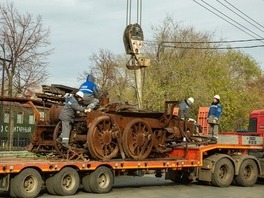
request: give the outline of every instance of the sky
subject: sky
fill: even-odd
[[[35,16],[41,15],[43,20],[44,27],[49,28],[51,32],[50,36],[51,44],[51,48],[54,48],[53,54],[48,57],[48,64],[47,69],[50,75],[49,79],[42,83],[47,85],[54,84],[61,84],[78,88],[81,82],[78,80],[84,71],[89,71],[89,57],[101,49],[108,50],[116,54],[124,54],[123,35],[126,25],[126,20],[127,0],[12,0],[16,9],[21,13],[29,13]],[[245,40],[254,38],[215,15],[198,4],[193,0],[142,0],[142,17],[141,26],[143,30],[145,40],[151,40],[153,32],[150,27],[162,25],[164,18],[168,16],[173,18],[184,26],[193,26],[196,31],[213,33],[216,40]],[[228,0],[231,4],[235,6],[260,24],[264,26],[264,0]],[[195,0],[201,4],[207,3],[231,17],[250,30],[250,34],[258,34],[260,38],[264,37],[264,27],[257,28],[231,13],[216,0]],[[248,54],[256,60],[260,66],[264,69],[264,47],[241,49],[244,52]],[[136,12],[136,4],[137,0],[132,0],[131,23],[137,23]],[[243,46],[250,45],[263,45],[264,41],[259,42],[243,43]],[[0,0],[0,2],[5,2],[10,0]]]

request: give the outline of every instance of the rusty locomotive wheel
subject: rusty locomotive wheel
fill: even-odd
[[[153,144],[155,149],[157,153],[162,153],[167,152],[172,150],[172,149],[167,147],[166,145],[167,139],[166,134],[167,132],[165,130],[161,129],[157,130],[154,130],[153,134],[154,134],[153,140]]]
[[[61,143],[57,141],[57,139],[61,133],[62,131],[62,123],[60,120],[56,126],[53,133],[53,137],[54,147],[56,151],[60,154],[64,154],[65,153],[65,149],[61,144]]]
[[[102,159],[104,160],[113,158],[118,154],[119,150],[118,144],[117,141],[117,135],[118,131],[117,130],[114,126],[109,116],[101,116],[95,119],[94,119],[89,128],[87,138],[87,142],[89,151],[92,156],[96,159]]]
[[[142,160],[148,157],[152,149],[153,145],[153,133],[151,127],[144,121],[140,119],[133,119],[125,128],[122,137],[122,143],[125,154],[131,158],[138,160]]]

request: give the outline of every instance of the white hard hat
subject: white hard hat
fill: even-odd
[[[186,100],[188,100],[190,104],[194,103],[194,98],[190,97]]]
[[[79,91],[75,94],[78,96],[82,98],[84,97],[84,95],[82,91]]]
[[[214,98],[220,100],[220,96],[219,95],[215,95]]]

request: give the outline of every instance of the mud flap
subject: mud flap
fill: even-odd
[[[9,189],[10,183],[10,174],[6,174],[8,175],[1,176],[0,181],[0,191],[6,191],[6,193]]]

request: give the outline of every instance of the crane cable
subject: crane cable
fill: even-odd
[[[137,96],[139,103],[139,108],[142,108],[142,98],[143,92],[142,94],[143,87],[145,83],[145,71],[141,65],[139,64],[137,65],[129,64],[130,60],[135,61],[138,63],[139,63],[139,61],[136,54],[132,52],[131,57],[126,66],[127,66],[128,69],[132,69],[132,67],[134,68],[134,72],[136,88],[138,90],[137,92]],[[142,44],[143,42],[143,32],[141,28],[142,16],[142,0],[137,0],[136,11],[136,18],[137,16],[136,23],[138,24],[133,24],[132,27],[138,26],[142,34]],[[127,4],[126,23],[126,27],[129,27],[131,24],[132,13],[131,15],[132,8],[132,0],[127,0]]]
[[[126,26],[130,24],[131,24],[131,20],[132,14],[131,16],[132,4],[132,0],[127,0],[127,5],[126,20]],[[142,19],[142,0],[137,0],[137,22],[140,26],[141,25]]]

